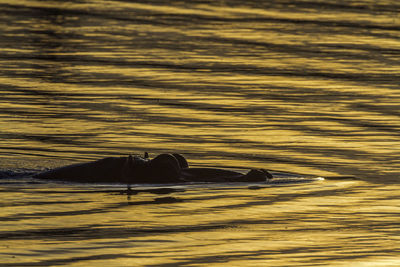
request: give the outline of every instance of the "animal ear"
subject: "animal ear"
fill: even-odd
[[[267,178],[272,179],[273,179],[273,175],[271,173],[264,169],[260,169],[266,176]]]
[[[180,168],[179,163],[173,155],[169,154],[160,154],[150,161],[151,178],[153,182],[160,182],[164,183],[169,182],[175,182],[180,181]]]
[[[145,152],[144,154],[144,158],[147,159],[149,158],[149,156],[148,152]]]
[[[188,168],[189,166],[187,161],[183,155],[176,153],[173,154],[173,155],[178,161],[179,165],[181,169],[184,168]]]

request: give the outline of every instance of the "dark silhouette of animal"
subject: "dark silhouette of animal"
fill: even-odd
[[[144,157],[135,156],[121,157],[110,157],[91,162],[75,164],[57,168],[34,175],[35,178],[87,183],[115,183],[138,184],[153,184],[176,183],[199,182],[214,182],[218,183],[225,182],[260,182],[272,179],[272,175],[267,171],[263,169],[251,169],[246,175],[235,171],[216,168],[195,168],[189,167],[187,160],[180,154],[161,154],[153,159],[149,159],[146,152]]]

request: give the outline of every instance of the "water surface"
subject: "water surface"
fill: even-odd
[[[399,111],[400,36],[399,3],[387,0],[334,1],[328,0],[224,1],[24,1],[12,2],[0,0],[0,159],[1,179],[0,266],[90,265],[166,265],[292,266],[323,265],[382,266],[399,265],[398,178],[400,173],[399,146],[400,115]],[[47,168],[110,156],[141,154],[145,151],[153,155],[172,151],[184,154],[192,165],[267,169],[304,176],[355,177],[359,179],[322,181],[306,184],[264,185],[258,190],[250,190],[248,185],[190,185],[179,191],[164,195],[142,193],[130,197],[106,190],[122,190],[123,186],[116,187],[42,183],[10,174],[35,172]]]

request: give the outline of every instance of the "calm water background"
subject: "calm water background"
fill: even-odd
[[[400,4],[396,1],[351,0],[203,1],[0,1],[0,166],[3,178],[0,182],[0,266],[92,265],[127,266],[195,266],[202,265],[253,266],[400,266],[399,190],[400,156]],[[28,178],[6,177],[70,163],[146,151],[152,155],[171,151],[183,153],[194,166],[261,167],[278,171],[327,177],[352,176],[360,179],[338,180],[284,186],[264,185],[258,190],[250,190],[247,185],[199,185],[176,187],[177,191],[166,195],[142,193],[130,198],[118,194],[105,185],[94,186],[33,182]]]

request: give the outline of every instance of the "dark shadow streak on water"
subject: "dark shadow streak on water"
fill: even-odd
[[[16,214],[12,216],[0,217],[0,221],[16,221],[34,219],[39,219],[47,217],[53,217],[72,216],[94,214],[104,214],[108,212],[115,212],[120,208],[128,206],[143,205],[161,204],[178,203],[184,201],[173,197],[165,197],[163,198],[155,198],[154,200],[146,201],[127,202],[123,202],[116,204],[110,205],[106,205],[101,208],[88,209],[84,210],[69,211],[57,212],[40,212],[24,214]]]
[[[400,75],[393,73],[386,73],[360,72],[356,73],[342,72],[334,72],[334,70],[324,71],[304,68],[300,69],[296,68],[278,68],[264,67],[252,65],[226,64],[217,63],[211,64],[202,64],[198,65],[194,64],[161,63],[153,62],[154,63],[136,62],[119,62],[117,66],[130,65],[136,68],[145,67],[158,68],[178,71],[181,70],[187,72],[196,72],[204,70],[210,70],[215,74],[222,74],[227,73],[234,74],[278,76],[318,78],[345,81],[351,81],[367,85],[375,84],[379,86],[386,85],[390,85],[397,86]],[[86,77],[84,73],[77,74],[73,75],[53,76],[49,78],[48,73],[35,68],[35,72],[29,71],[29,76],[44,79],[50,79],[51,82],[58,83],[69,83],[73,84],[78,83],[84,85],[93,85],[98,84],[106,87],[109,86],[137,85],[166,88],[175,88],[176,85],[166,84],[162,87],[159,81],[149,80],[118,74],[112,74],[98,73],[95,77],[93,73]],[[28,73],[10,70],[2,70],[2,74],[9,77],[20,78],[28,76]],[[88,59],[86,62],[97,66],[100,62],[96,58]],[[56,60],[63,62],[73,62],[78,61],[67,57]],[[47,61],[53,62],[58,57],[54,56],[47,57],[42,56]],[[112,65],[117,64],[114,62],[104,62],[103,60],[102,65]],[[293,50],[293,48],[284,49],[285,54]],[[312,54],[320,56],[321,52],[313,51]],[[81,56],[78,62],[85,62]],[[283,45],[278,45],[281,49]],[[102,82],[97,82],[99,78]],[[37,59],[34,57],[29,60]],[[400,53],[398,49],[397,53]]]
[[[286,218],[276,218],[257,220],[253,219],[243,220],[233,220],[216,222],[207,224],[189,225],[178,225],[171,227],[161,226],[163,227],[143,227],[139,228],[133,227],[104,227],[104,225],[89,225],[80,227],[60,228],[52,228],[36,230],[6,231],[0,233],[0,240],[15,240],[22,239],[26,240],[33,239],[50,240],[54,239],[61,240],[86,240],[110,238],[108,239],[135,237],[151,236],[155,234],[164,234],[185,233],[227,229],[236,227],[251,226],[266,226],[275,224],[280,225],[296,225],[293,220]],[[363,222],[351,220],[339,221],[337,225],[333,226],[332,230],[337,231],[355,228],[359,230],[371,231],[377,234],[384,234],[387,228],[393,227],[392,222],[374,221],[367,221]],[[299,229],[295,227],[290,227],[281,231],[289,232],[304,231],[304,232],[321,230],[319,225],[311,226]],[[306,222],[309,217],[308,212],[302,221]],[[326,217],[321,217],[320,220],[325,221]],[[315,212],[316,215],[320,215],[320,212]],[[311,222],[317,222],[314,218]]]
[[[134,256],[126,254],[120,253],[116,253],[114,254],[99,254],[87,256],[75,257],[71,257],[58,259],[46,260],[41,260],[36,262],[18,263],[0,263],[1,265],[5,267],[10,266],[14,267],[23,266],[49,266],[62,265],[85,261],[102,260],[122,259],[125,258],[139,258],[142,256]]]
[[[57,8],[53,7],[38,7],[8,4],[0,4],[5,8],[7,8],[9,12],[17,9],[18,14],[24,13],[28,16],[36,16],[54,14],[72,15],[81,17],[84,16],[98,17],[102,19],[124,20],[144,24],[168,25],[187,24],[198,24],[200,20],[209,23],[214,23],[219,21],[244,22],[248,21],[267,22],[281,23],[306,24],[316,24],[320,26],[337,27],[344,27],[378,29],[390,30],[391,29],[398,30],[398,28],[390,25],[362,24],[350,21],[339,21],[300,19],[275,18],[255,16],[250,16],[250,18],[223,18],[207,15],[192,14],[188,15],[184,15],[177,13],[160,13],[156,11],[148,11],[138,8],[125,9],[123,14],[114,12],[114,14],[109,11],[99,10],[89,10]],[[400,9],[393,2],[390,6],[380,5],[375,5],[373,10],[367,10],[364,6],[338,5],[318,2],[313,5],[308,4],[307,8],[313,8],[318,7],[318,9],[326,7],[330,8],[334,7],[342,12],[348,9],[356,9],[358,12],[363,10],[370,14],[374,12],[393,14],[393,10]],[[287,10],[300,10],[293,7],[294,4],[299,5],[304,5],[304,2],[290,1],[291,8]],[[277,10],[282,11],[285,5],[280,2]],[[136,15],[135,17],[123,15],[133,13]],[[270,9],[272,5],[268,4],[263,8]],[[158,4],[165,4],[164,1]],[[144,19],[147,17],[152,19]],[[259,4],[257,8],[261,7]]]
[[[121,208],[125,208],[129,206],[146,205],[158,205],[184,202],[186,203],[195,201],[199,201],[221,199],[231,199],[236,196],[231,194],[227,195],[220,195],[216,194],[211,196],[186,198],[178,197],[180,198],[170,197],[156,198],[152,200],[138,201],[126,201],[110,205],[106,205],[100,208],[70,211],[56,212],[40,212],[24,214],[16,214],[12,216],[0,217],[0,221],[14,221],[34,219],[38,219],[48,217],[52,217],[71,216],[93,214],[105,214],[108,212],[117,212]],[[184,214],[192,213],[195,214],[202,213],[206,214],[218,210],[233,210],[241,208],[271,205],[277,203],[291,201],[307,197],[323,197],[340,195],[345,196],[354,193],[353,189],[344,190],[342,189],[329,189],[315,192],[296,194],[280,194],[278,199],[272,195],[267,195],[259,200],[255,201],[247,201],[241,204],[214,206],[210,208],[205,208],[193,209],[189,211],[184,210]],[[79,192],[67,192],[66,193],[70,194],[81,193]],[[57,194],[60,192],[50,192],[47,194]],[[236,197],[244,197],[238,194]],[[267,192],[271,194],[272,190]],[[175,213],[180,214],[178,210]],[[37,193],[45,193],[40,191]],[[266,190],[270,188],[263,188]]]
[[[261,257],[266,258],[270,256],[292,254],[304,254],[320,253],[324,251],[332,251],[339,250],[341,246],[328,246],[324,247],[312,246],[303,246],[288,249],[274,250],[259,250],[248,252],[250,251],[237,251],[230,253],[226,253],[223,255],[214,255],[200,256],[188,258],[178,258],[178,261],[174,262],[173,264],[169,263],[153,265],[144,265],[147,267],[165,267],[186,266],[190,266],[198,264],[227,263],[238,259],[248,261],[261,259]],[[297,261],[304,264],[303,266],[309,266],[324,265],[328,262],[334,260],[347,260],[356,259],[363,256],[359,254],[353,255],[333,256],[326,252],[324,256],[320,256],[310,261],[308,256],[296,256],[299,258]],[[372,248],[364,252],[364,255],[368,257],[385,255],[385,253],[391,253],[394,251],[378,248]],[[306,258],[303,260],[300,258]]]
[[[10,202],[4,203],[0,203],[0,208],[11,207],[26,207],[33,206],[31,207],[46,205],[54,205],[73,204],[79,204],[90,203],[90,201],[25,201],[27,202],[20,201],[16,201],[11,203]],[[2,219],[0,216],[0,221],[2,221]],[[8,189],[7,192],[9,192]]]

